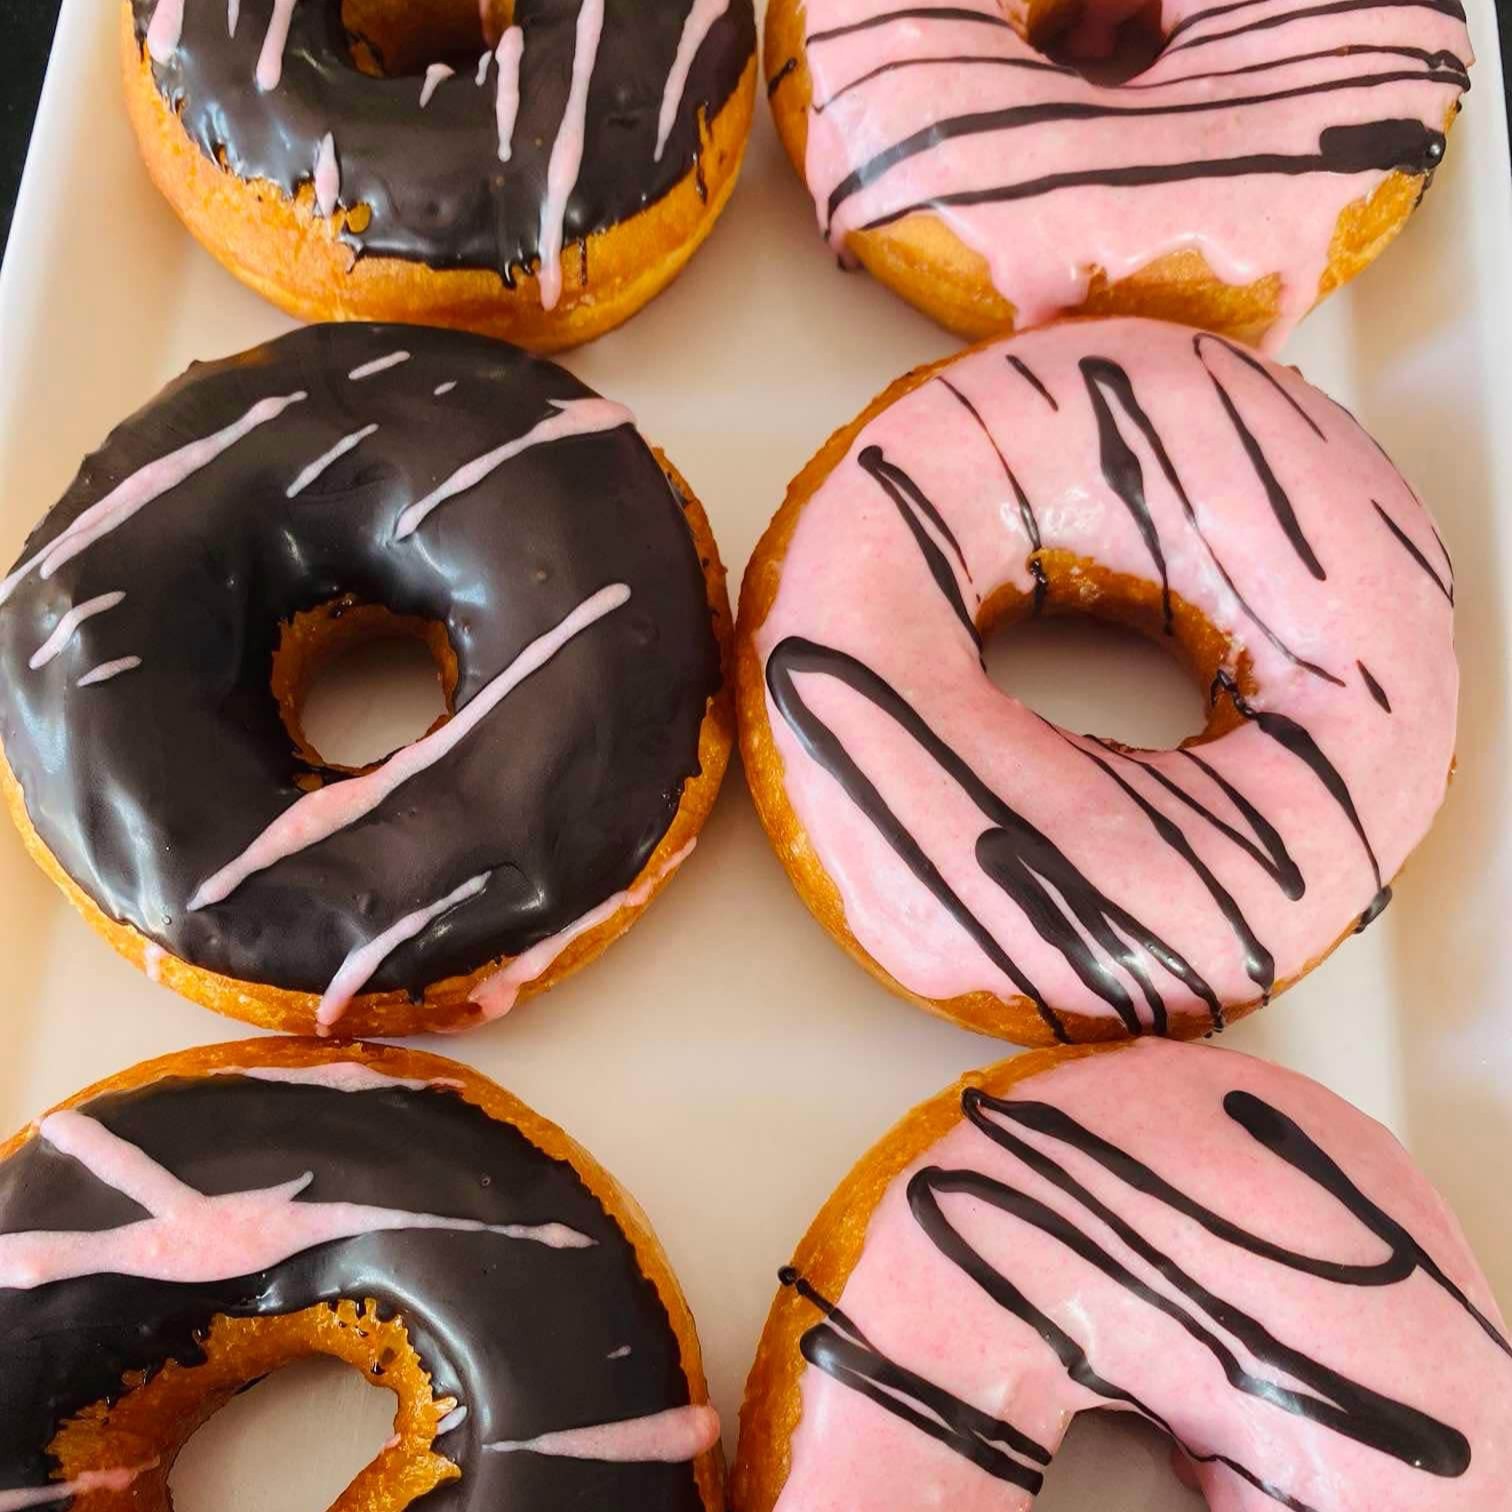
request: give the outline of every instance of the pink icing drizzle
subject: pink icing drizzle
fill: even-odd
[[[326,1090],[355,1093],[392,1088],[419,1091],[429,1088],[450,1088],[460,1085],[456,1081],[445,1078],[430,1079],[394,1077],[357,1061],[328,1061],[305,1066],[263,1066],[218,1068],[210,1074],[239,1076],[266,1082],[316,1086]]]
[[[292,395],[262,399],[235,423],[209,437],[191,442],[135,471],[75,519],[72,524],[0,582],[0,604],[4,603],[31,569],[39,565],[44,578],[133,516],[137,511],[191,477],[251,431],[277,417],[291,405],[308,397],[303,390]]]
[[[473,877],[441,899],[402,918],[369,942],[354,948],[347,956],[321,998],[316,1014],[318,1033],[328,1034],[379,966],[399,945],[421,933],[437,918],[481,892],[491,874],[486,872]]]
[[[443,63],[435,63],[427,66],[419,99],[419,105],[423,109],[427,106],[432,96],[441,83],[454,75],[454,68]]]
[[[562,287],[561,255],[564,217],[568,201],[577,182],[583,156],[588,95],[603,24],[603,0],[582,0],[576,23],[576,40],[569,96],[549,160],[547,178],[547,191],[542,210],[539,284],[542,308],[553,311],[560,299]]]
[[[522,988],[542,975],[573,940],[611,918],[624,907],[639,907],[647,901],[660,881],[683,863],[696,846],[696,836],[670,858],[649,878],[632,888],[618,892],[561,931],[541,941],[510,961],[497,972],[486,978],[474,989],[471,1001],[483,1010],[484,1021],[491,1021],[505,1015],[515,1006]]]
[[[496,100],[496,114],[498,145],[498,157],[501,162],[508,162],[512,154],[512,138],[520,104],[519,79],[525,36],[519,26],[511,26],[503,33],[497,48],[498,70]]]
[[[445,725],[398,751],[372,772],[331,784],[304,795],[266,828],[240,855],[201,884],[188,905],[192,911],[224,900],[249,876],[315,844],[371,812],[405,781],[434,764],[465,738],[514,688],[545,664],[570,640],[630,600],[630,590],[626,584],[613,584],[594,593],[552,629],[527,645],[510,665],[494,677]]]
[[[694,60],[710,30],[728,8],[729,0],[695,0],[685,21],[673,64],[665,84],[660,110],[654,160],[660,161],[673,128]]]
[[[184,0],[158,0],[149,25],[146,38],[149,55],[157,63],[166,63],[175,53],[181,37],[184,9]]]
[[[553,1457],[612,1462],[644,1462],[677,1463],[689,1461],[710,1450],[720,1437],[718,1413],[709,1405],[689,1405],[626,1421],[547,1433],[528,1440],[489,1442],[482,1447],[491,1452],[527,1452]]]
[[[488,68],[493,56],[492,50],[482,52],[480,57],[475,78],[475,82],[478,87],[482,87],[486,80]]]
[[[23,1512],[27,1509],[44,1506],[72,1497],[81,1496],[95,1491],[118,1493],[126,1491],[139,1476],[156,1467],[156,1460],[148,1464],[127,1468],[87,1471],[72,1480],[53,1483],[42,1487],[0,1490],[0,1512]]]
[[[208,1197],[183,1182],[140,1150],[81,1112],[63,1111],[42,1119],[37,1133],[61,1153],[79,1160],[94,1176],[144,1207],[151,1216],[98,1232],[23,1232],[0,1236],[0,1285],[28,1290],[56,1281],[106,1273],[188,1284],[224,1280],[273,1267],[316,1245],[383,1231],[423,1229],[492,1233],[553,1248],[589,1248],[595,1241],[563,1224],[504,1225],[341,1202],[294,1201],[314,1179],[308,1172],[271,1188]]]
[[[317,208],[321,216],[330,217],[337,208],[340,189],[340,173],[333,134],[327,131],[321,139],[314,168],[313,179]]]
[[[433,392],[434,396],[440,397],[452,391],[457,385],[457,380],[449,380],[436,386]]]
[[[125,592],[119,590],[99,595],[67,611],[60,619],[55,628],[30,659],[29,668],[37,670],[49,663],[64,649],[80,625],[91,617],[114,608],[124,600]]]
[[[161,983],[161,968],[167,952],[162,947],[153,942],[148,942],[143,951],[142,967],[147,978],[155,984]]]
[[[779,592],[755,643],[763,664],[783,637],[799,635],[857,657],[903,695],[994,792],[1058,846],[1099,891],[1150,924],[1230,1004],[1256,998],[1237,937],[1194,872],[1087,753],[1102,758],[1184,834],[1270,952],[1281,981],[1324,952],[1370,902],[1374,887],[1367,856],[1339,806],[1312,772],[1251,722],[1200,748],[1200,756],[1270,818],[1307,883],[1293,902],[1252,858],[1132,763],[1056,730],[992,684],[897,509],[857,459],[870,446],[908,474],[959,540],[970,577],[945,553],[971,614],[1004,583],[1030,594],[1030,544],[1004,463],[1034,508],[1043,545],[1150,582],[1156,572],[1133,516],[1103,479],[1100,435],[1080,361],[1101,356],[1123,366],[1192,501],[1205,537],[1244,597],[1284,642],[1342,678],[1338,687],[1300,669],[1264,637],[1220,577],[1147,444],[1118,407],[1117,427],[1141,464],[1146,502],[1165,555],[1172,589],[1251,655],[1261,709],[1282,711],[1307,729],[1344,778],[1387,881],[1422,835],[1443,797],[1454,746],[1458,678],[1451,612],[1441,585],[1415,564],[1372,508],[1378,500],[1429,562],[1448,572],[1430,517],[1364,431],[1289,369],[1265,369],[1326,439],[1238,357],[1204,337],[1205,355],[1285,488],[1328,579],[1316,580],[1290,545],[1185,328],[1124,319],[1049,327],[964,357],[941,375],[978,410],[991,438],[940,379],[923,384],[871,421],[805,507],[786,554]],[[801,743],[767,699],[788,797],[843,900],[847,922],[867,951],[911,991],[939,1000],[982,988],[1008,997],[1019,989],[967,936]],[[955,892],[1056,1008],[1100,1017],[1113,1013],[974,859],[984,816],[901,729],[835,679],[805,677],[800,691],[872,780]],[[1145,762],[1243,832],[1245,821],[1217,785],[1176,751],[1142,756]],[[1136,954],[1171,1007],[1202,1012],[1200,1002],[1141,951]],[[1363,659],[1388,686],[1393,714],[1381,710],[1355,667]],[[1010,354],[1028,366],[1058,405],[1057,410],[1007,362]]]
[[[283,58],[295,0],[273,0],[273,9],[257,63],[255,77],[258,88],[265,93],[275,89],[281,80]]]
[[[1459,1478],[1430,1475],[1265,1399],[1232,1389],[1216,1358],[1170,1317],[1142,1303],[1046,1233],[963,1193],[939,1198],[949,1222],[971,1248],[1086,1352],[1092,1368],[1160,1413],[1183,1443],[1205,1454],[1225,1454],[1316,1512],[1497,1512],[1512,1481],[1512,1363],[1449,1296],[1421,1272],[1389,1286],[1356,1286],[1309,1276],[1232,1245],[1058,1141],[1014,1122],[1012,1132],[1054,1162],[1190,1277],[1294,1347],[1354,1381],[1450,1423],[1470,1439],[1472,1462]],[[1049,1104],[1154,1171],[1192,1200],[1272,1244],[1348,1265],[1378,1264],[1384,1245],[1328,1193],[1261,1147],[1223,1109],[1227,1093],[1247,1091],[1277,1108],[1344,1167],[1347,1178],[1405,1227],[1496,1327],[1501,1317],[1454,1217],[1389,1133],[1313,1081],[1234,1052],[1146,1039],[1108,1056],[1069,1062],[1014,1085],[1007,1097]],[[1040,1333],[998,1304],[928,1238],[910,1208],[908,1184],[922,1168],[981,1173],[1054,1210],[1164,1296],[1182,1297],[1110,1227],[965,1120],[893,1179],[870,1218],[861,1254],[835,1303],[882,1355],[1055,1451],[1075,1413],[1117,1405],[1075,1383]],[[1033,1496],[994,1478],[821,1370],[805,1365],[789,1475],[774,1512],[919,1512],[943,1506],[966,1512],[1027,1512]],[[1212,1512],[1276,1512],[1279,1503],[1216,1462],[1191,1466]],[[1213,1313],[1199,1316],[1238,1352],[1241,1365],[1267,1376]]]
[[[398,350],[358,366],[348,373],[348,378],[353,381],[360,381],[402,364],[410,359],[411,354],[406,350]]]
[[[227,0],[227,20],[228,36],[234,39],[239,22],[240,8],[240,0]]]
[[[435,490],[407,508],[401,515],[395,529],[395,540],[401,540],[412,534],[432,511],[451,498],[476,486],[506,462],[532,447],[574,437],[608,431],[634,422],[634,416],[622,406],[601,398],[592,398],[549,401],[556,412],[539,422],[528,432],[469,462],[445,479]]]
[[[81,688],[109,681],[122,674],[140,668],[141,658],[135,655],[128,655],[98,665],[80,677],[76,685]]]
[[[466,1420],[469,1410],[466,1405],[459,1405],[451,1410],[436,1424],[435,1437],[440,1437],[455,1430]]]
[[[1160,13],[1164,32],[1188,25],[1156,62],[1128,86],[1108,88],[1039,67],[1046,59],[1012,29],[944,16],[933,20],[886,0],[807,0],[804,29],[811,36],[895,11],[906,19],[811,42],[805,50],[817,107],[809,109],[806,174],[823,229],[839,251],[850,231],[890,212],[944,196],[1072,173],[1157,164],[1316,154],[1325,129],[1399,118],[1441,130],[1461,85],[1425,76],[1434,66],[1380,51],[1346,56],[1345,47],[1444,49],[1468,63],[1471,53],[1464,21],[1423,6],[1298,6],[1294,0],[1251,0],[1244,6],[1213,6],[1209,0],[1167,0]],[[1315,301],[1337,218],[1346,205],[1378,188],[1386,173],[1312,173],[1211,177],[1136,187],[1081,184],[1011,202],[945,205],[934,209],[966,245],[986,257],[995,288],[1014,305],[1020,330],[1082,303],[1094,265],[1115,282],[1167,253],[1196,248],[1221,280],[1241,285],[1278,270],[1283,278],[1280,314],[1266,341],[1275,346]],[[1211,103],[1215,108],[1187,114],[1056,119],[963,136],[898,161],[843,202],[827,225],[827,203],[835,187],[875,156],[944,120],[1064,102],[1099,109]],[[1337,88],[1241,107],[1228,102],[1356,77],[1396,76],[1368,87]],[[1136,7],[1117,4],[1087,9],[1121,18]],[[999,7],[968,6],[998,19]]]
[[[330,467],[337,460],[348,453],[379,428],[376,423],[371,423],[342,438],[323,454],[305,467],[286,490],[286,497],[295,498]]]

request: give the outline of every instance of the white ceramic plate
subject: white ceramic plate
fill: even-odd
[[[1512,1017],[1504,971],[1512,909],[1512,701],[1506,656],[1512,640],[1512,213],[1507,143],[1492,0],[1466,0],[1479,59],[1466,111],[1427,204],[1380,263],[1306,322],[1285,356],[1356,412],[1434,507],[1458,566],[1458,635],[1465,679],[1457,779],[1436,827],[1412,860],[1384,917],[1269,1010],[1232,1030],[1224,1042],[1314,1075],[1395,1129],[1456,1208],[1505,1308],[1512,1305],[1512,1226],[1506,1222],[1506,1162],[1512,1154]],[[762,837],[737,765],[695,857],[644,921],[596,967],[477,1036],[437,1044],[504,1083],[581,1139],[643,1200],[677,1266],[699,1321],[714,1393],[733,1450],[735,1412],[778,1267],[840,1175],[901,1112],[965,1069],[1008,1052],[899,1004],[847,960],[808,917]],[[7,561],[106,431],[194,358],[225,355],[286,330],[290,322],[231,279],[190,238],[147,182],[118,99],[114,0],[66,0],[0,289],[0,557]],[[838,273],[761,109],[741,187],[715,236],[678,284],[624,329],[566,361],[586,381],[634,408],[644,432],[667,449],[708,506],[733,586],[788,481],[825,437],[900,372],[954,349],[952,340],[865,277]],[[148,982],[93,936],[7,833],[0,832],[1,1131],[88,1082],[150,1055],[246,1032]],[[181,1512],[322,1508],[386,1437],[391,1399],[338,1370],[304,1368],[248,1394],[197,1439],[173,1477]],[[1176,739],[1197,727],[1198,702],[1148,649],[1084,631],[1039,630],[1000,637],[993,663],[1014,690],[1063,723],[1133,739]],[[1200,1506],[1170,1476],[1160,1444],[1138,1427],[1080,1426],[1039,1504],[1048,1512]]]

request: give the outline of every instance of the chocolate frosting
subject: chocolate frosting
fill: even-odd
[[[595,1241],[591,1248],[558,1249],[481,1232],[402,1230],[324,1244],[273,1268],[220,1283],[188,1285],[105,1274],[55,1282],[30,1291],[0,1290],[0,1336],[6,1340],[6,1369],[0,1373],[0,1488],[44,1486],[57,1469],[45,1451],[61,1422],[90,1403],[120,1395],[123,1374],[202,1360],[199,1339],[212,1318],[286,1314],[336,1299],[374,1299],[385,1317],[399,1312],[439,1398],[452,1394],[469,1412],[436,1448],[461,1465],[464,1476],[425,1497],[427,1512],[508,1507],[623,1506],[646,1512],[699,1512],[702,1506],[691,1464],[582,1462],[533,1454],[482,1453],[481,1444],[656,1413],[690,1400],[676,1334],[628,1239],[567,1163],[548,1157],[516,1130],[442,1088],[345,1091],[228,1076],[168,1080],[90,1101],[81,1111],[208,1196],[272,1186],[311,1171],[315,1179],[295,1201],[351,1202],[500,1224],[564,1223]],[[105,1229],[145,1217],[143,1209],[35,1136],[0,1167],[0,1233]]]
[[[338,0],[306,0],[294,6],[278,86],[264,93],[254,77],[274,0],[242,0],[236,34],[228,35],[226,5],[194,0],[185,7],[181,41],[170,59],[152,66],[157,87],[199,149],[244,180],[265,179],[289,193],[310,180],[323,136],[332,133],[339,162],[342,206],[367,205],[373,216],[364,230],[341,235],[357,253],[397,257],[439,268],[495,268],[509,285],[538,258],[548,163],[566,108],[573,67],[578,0],[515,0],[514,21],[524,35],[519,105],[509,161],[500,162],[493,72],[481,88],[461,69],[421,107],[419,78],[377,78],[356,70]],[[659,161],[655,155],[662,97],[693,0],[606,0],[604,28],[589,91],[581,170],[565,211],[565,240],[581,240],[624,221],[662,198],[696,166],[701,148],[699,114],[711,119],[732,96],[755,50],[752,0],[733,0],[697,50],[670,136]],[[137,39],[143,43],[156,0],[131,0]]]
[[[561,368],[487,339],[417,327],[311,326],[234,358],[195,366],[110,436],[28,541],[23,562],[138,469],[234,424],[263,400],[307,392],[46,577],[32,569],[0,610],[0,739],[37,831],[61,866],[103,910],[198,967],[294,990],[323,991],[350,952],[486,872],[486,885],[388,955],[364,990],[411,990],[530,948],[631,885],[675,816],[685,781],[699,771],[699,727],[722,675],[699,559],[679,502],[651,451],[630,425],[531,446],[430,513],[412,536],[394,538],[399,515],[465,464],[523,435],[591,392]],[[336,784],[343,774],[310,768],[293,749],[268,683],[282,621],[345,594],[446,625],[458,662],[457,710],[591,596],[622,583],[629,600],[567,641],[436,763],[404,783],[370,813],[240,883],[225,901],[191,911],[193,893],[301,798],[314,775]],[[84,621],[54,658],[35,670],[29,663],[70,608],[121,591],[122,601]],[[286,490],[316,460],[367,426],[378,426],[291,499]],[[108,681],[81,687],[86,670],[132,656],[141,664]],[[409,359],[354,382],[348,372],[402,350]]]

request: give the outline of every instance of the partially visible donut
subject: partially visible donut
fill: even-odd
[[[942,1507],[1027,1512],[1075,1413],[1101,1409],[1134,1412],[1175,1440],[1177,1465],[1218,1512],[1502,1512],[1512,1477],[1512,1348],[1494,1297],[1452,1213],[1387,1131],[1315,1082],[1259,1060],[1212,1048],[1144,1040],[1121,1046],[1035,1052],[973,1074],[910,1113],[840,1183],[785,1267],[748,1384],[732,1490],[732,1512],[921,1512]]]
[[[388,1047],[264,1039],[176,1053],[135,1067],[72,1097],[0,1147],[0,1332],[7,1356],[0,1377],[0,1509],[70,1501],[76,1512],[167,1512],[169,1471],[185,1441],[239,1390],[295,1359],[326,1354],[397,1396],[393,1438],[337,1499],[332,1512],[396,1512],[419,1497],[428,1512],[492,1512],[499,1507],[622,1506],[649,1512],[722,1512],[718,1420],[708,1400],[693,1322],[666,1257],[635,1201],[571,1138],[473,1070],[436,1056]]]
[[[795,481],[745,572],[736,657],[744,768],[770,838],[804,900],[830,933],[897,992],[969,1027],[1031,1044],[1145,1033],[1207,1034],[1266,1002],[1385,908],[1391,881],[1443,802],[1453,759],[1458,687],[1451,564],[1428,511],[1359,424],[1296,374],[1217,337],[1163,321],[1068,321],[909,374],[829,442]],[[1172,649],[1193,671],[1210,709],[1204,730],[1175,750],[1147,751],[1056,728],[990,683],[980,641],[994,625],[1040,614],[1089,613],[1125,623]]]
[[[753,0],[483,0],[447,0],[122,0],[120,25],[128,107],[149,173],[191,231],[240,279],[300,318],[392,320],[465,327],[546,352],[589,340],[627,319],[672,280],[710,231],[734,188],[752,115],[756,63]]]
[[[776,121],[790,157],[812,191],[822,230],[835,247],[953,331],[972,338],[1036,325],[1059,313],[1154,315],[1274,346],[1314,303],[1368,264],[1405,223],[1439,164],[1473,57],[1460,0],[1353,0],[1340,4],[1302,4],[1295,0],[1171,0],[1150,7],[1139,0],[972,0],[960,5],[903,6],[892,0],[771,0],[766,23],[766,64]],[[1157,17],[1162,46],[1150,66],[1119,85],[1098,85],[1039,48],[1072,18],[1096,34],[1142,10]]]
[[[89,921],[123,954],[195,1001],[266,1027],[357,1035],[471,1028],[552,985],[623,933],[691,851],[720,785],[734,731],[722,660],[730,629],[723,570],[703,511],[685,483],[635,432],[633,417],[552,364],[480,337],[417,327],[340,324],[306,328],[236,357],[197,365],[114,432],[35,531],[0,593],[0,777],[28,847]],[[339,648],[372,635],[420,637],[435,655],[450,712],[426,735],[364,771],[329,764],[305,737],[299,711],[313,672]]]

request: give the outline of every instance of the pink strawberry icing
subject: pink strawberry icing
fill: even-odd
[[[976,0],[960,5],[901,6],[889,0],[807,0],[803,18],[814,101],[809,113],[806,173],[824,231],[841,250],[848,234],[916,207],[932,209],[989,264],[993,285],[1014,305],[1020,330],[1080,304],[1095,266],[1115,282],[1167,253],[1194,248],[1222,281],[1242,286],[1276,271],[1282,275],[1281,310],[1268,338],[1277,343],[1316,300],[1339,212],[1378,189],[1392,167],[1427,172],[1438,158],[1396,157],[1391,145],[1438,134],[1467,83],[1472,48],[1458,0],[1300,5],[1297,0],[1167,1],[1160,13],[1165,46],[1152,66],[1122,86],[1104,87],[1054,67],[1004,19],[1012,7]],[[1092,23],[1116,21],[1137,8],[1122,0],[1087,6]],[[837,187],[860,170],[869,181],[830,204]]]
[[[755,634],[787,794],[862,946],[908,990],[938,1000],[978,990],[1037,998],[1052,1027],[1059,1012],[1122,1017],[1128,1029],[1161,1029],[1166,1016],[1253,1002],[1303,969],[1389,896],[1384,888],[1428,826],[1444,795],[1454,748],[1458,676],[1453,643],[1451,567],[1429,514],[1381,451],[1346,413],[1292,372],[1174,324],[1124,320],[1065,324],[967,354],[874,418],[802,509],[769,617]],[[1249,657],[1258,689],[1239,728],[1191,751],[1127,753],[1058,730],[989,682],[965,624],[1001,584],[1033,592],[1031,526],[1044,546],[1158,583],[1157,550],[1173,595],[1195,607]],[[791,683],[812,721],[828,730],[923,856],[911,862],[773,698],[775,649],[809,642],[881,678],[993,800],[987,805],[890,712],[837,675],[799,667]],[[932,867],[960,906],[947,906],[920,873]]]
[[[880,1403],[812,1363],[801,1374],[802,1411],[777,1512],[894,1512],[948,1506],[959,1512],[1024,1512],[1074,1413],[1109,1406],[1160,1418],[1197,1462],[1191,1467],[1212,1512],[1276,1512],[1281,1505],[1330,1512],[1482,1512],[1502,1507],[1512,1476],[1512,1359],[1496,1304],[1452,1214],[1388,1132],[1314,1082],[1254,1059],[1210,1048],[1141,1040],[1111,1054],[1065,1062],[1013,1086],[1010,1104],[1048,1104],[1217,1219],[1218,1233],[1072,1144],[989,1108],[984,1117],[1073,1183],[1079,1197],[965,1119],[893,1181],[871,1216],[863,1248],[828,1327],[815,1306],[816,1337],[860,1332],[873,1353],[950,1396],[924,1416],[936,1426],[958,1408],[989,1416],[1023,1436],[1019,1449],[982,1426],[960,1451],[992,1448],[997,1466],[1022,1465],[1027,1485],[993,1473],[886,1407],[885,1401],[919,1403],[922,1389],[904,1384]],[[909,1182],[927,1168],[995,1182],[1066,1221],[1066,1239],[965,1192],[936,1188],[940,1213],[971,1253],[1042,1316],[1036,1327],[994,1299],[930,1238],[909,1203]],[[1301,1132],[1281,1156],[1238,1122],[1239,1097]],[[1401,1227],[1390,1242],[1308,1170],[1304,1144],[1340,1166],[1348,1203]],[[1044,1337],[1059,1330],[1086,1356],[1079,1385]],[[1074,1250],[1080,1243],[1161,1300],[1154,1306]],[[1314,1260],[1358,1268],[1349,1281],[1307,1273]],[[1222,1366],[1224,1352],[1255,1389],[1239,1390]],[[1301,1378],[1318,1370],[1336,1374],[1326,1392]],[[1302,1268],[1278,1262],[1265,1246],[1302,1256]],[[1265,1355],[1293,1350],[1292,1374]],[[1309,1411],[1288,1410],[1287,1392],[1307,1397]],[[1259,1344],[1239,1341],[1249,1322],[1261,1327]],[[1110,1386],[1137,1402],[1108,1400]]]

